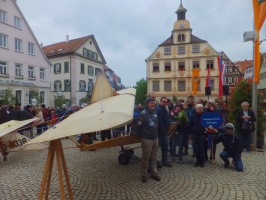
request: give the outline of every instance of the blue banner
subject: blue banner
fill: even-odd
[[[206,112],[208,113],[203,113],[200,119],[200,123],[206,128],[209,128],[211,126],[214,128],[218,128],[222,125],[223,121],[223,119],[222,115],[216,112]]]

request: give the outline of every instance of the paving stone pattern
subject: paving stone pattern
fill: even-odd
[[[242,158],[244,165],[244,172],[237,172],[231,164],[228,169],[223,168],[223,163],[217,154],[221,151],[222,146],[218,145],[216,159],[216,163],[213,165],[207,161],[205,168],[193,167],[192,149],[188,150],[190,155],[184,157],[184,162],[172,162],[174,167],[170,168],[164,167],[159,170],[160,182],[150,179],[145,183],[140,182],[140,160],[134,160],[130,161],[129,165],[123,166],[118,163],[118,155],[119,147],[99,150],[92,152],[91,151],[81,152],[77,149],[70,149],[64,150],[73,194],[75,200],[98,199],[132,200],[139,199],[150,199],[171,200],[177,199],[184,200],[203,200],[207,199],[222,200],[230,199],[239,200],[266,200],[266,147],[263,152],[242,153]],[[10,153],[8,162],[0,161],[0,200],[34,200],[38,198],[44,167],[48,151],[41,151],[18,153]],[[54,200],[61,199],[56,164],[53,169],[52,183],[50,188],[49,199]],[[74,144],[66,139],[62,139],[64,147]],[[142,152],[138,148],[134,153],[140,156]],[[67,194],[66,185],[65,190]]]

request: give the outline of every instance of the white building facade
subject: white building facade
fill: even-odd
[[[90,96],[92,93],[96,77],[99,72],[103,72],[103,65],[106,64],[105,60],[93,35],[86,36],[86,37],[70,40],[68,35],[65,41],[47,46],[43,47],[44,52],[52,64],[51,73],[51,91],[53,98],[60,92],[64,96],[67,101],[68,106],[74,103],[81,104],[79,100],[87,95]],[[54,106],[55,106],[54,100],[50,102]],[[56,105],[60,107],[62,105]]]
[[[16,101],[24,105],[31,104],[32,97],[30,93],[30,88],[38,88],[42,102],[37,103],[43,103],[49,106],[51,97],[50,92],[50,62],[46,57],[34,34],[18,6],[14,0],[8,0],[6,1],[0,1],[0,99],[3,97],[5,89],[11,88],[16,97]]]

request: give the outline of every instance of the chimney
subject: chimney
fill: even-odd
[[[43,43],[40,44],[41,48],[43,48]]]
[[[69,41],[69,35],[66,35],[66,43],[70,42]]]

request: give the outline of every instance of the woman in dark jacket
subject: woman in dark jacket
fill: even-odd
[[[196,159],[197,159],[195,164],[196,168],[197,166],[204,167],[205,153],[204,149],[205,151],[206,134],[204,133],[205,129],[201,124],[200,122],[200,118],[203,113],[203,109],[204,109],[202,104],[198,104],[196,107],[196,112],[192,115],[191,120],[189,123],[189,126],[192,127],[192,134],[193,144],[193,148],[195,151],[196,155]]]
[[[172,136],[171,137],[171,151],[172,161],[175,161],[176,151],[176,146],[180,147],[178,153],[179,161],[183,161],[183,157],[182,159],[183,153],[183,135],[185,134],[186,128],[186,124],[183,124],[179,121],[177,121],[178,125],[176,130]],[[173,110],[171,116],[172,114],[175,118],[183,109],[183,105],[181,104],[177,104],[175,109]]]
[[[256,119],[255,115],[253,111],[249,109],[249,104],[248,102],[244,102],[241,104],[242,108],[242,109],[237,112],[236,118],[238,121],[239,126],[238,129],[240,133],[240,137],[242,142],[243,147],[246,148],[246,152],[250,152],[250,146],[252,142],[252,137],[251,135],[252,133],[255,129],[253,123],[254,121],[255,123]],[[246,125],[247,129],[244,128]],[[250,127],[252,128],[249,128]]]

